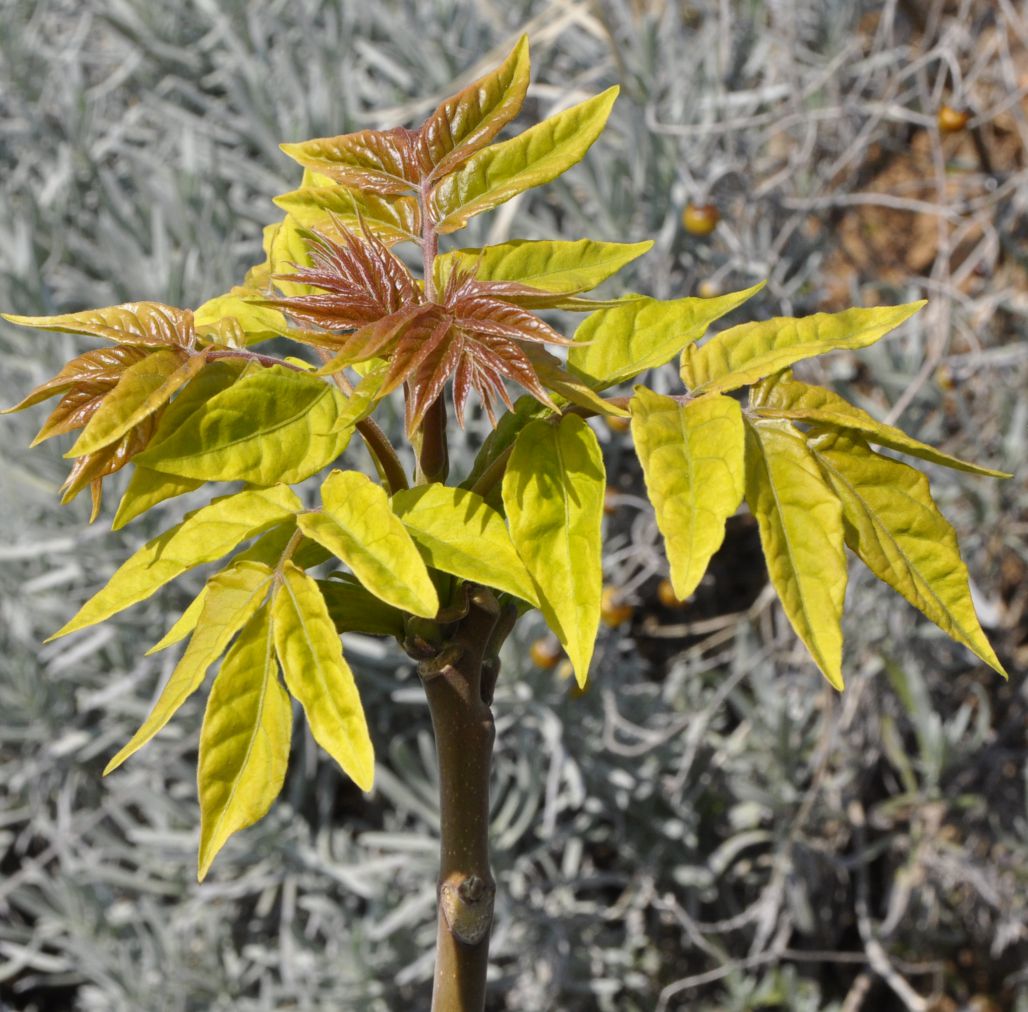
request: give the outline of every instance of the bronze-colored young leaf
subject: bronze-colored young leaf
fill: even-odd
[[[852,436],[857,435],[870,442],[950,468],[980,475],[1003,478],[1012,477],[1008,473],[984,467],[959,459],[911,437],[898,428],[877,421],[870,415],[829,390],[797,381],[786,373],[767,378],[751,391],[751,402],[757,415],[766,418],[785,418],[834,429]]]
[[[741,324],[717,335],[701,346],[686,349],[681,366],[682,379],[693,392],[726,392],[755,382],[781,370],[800,360],[835,350],[863,348],[873,343],[908,319],[926,304],[923,300],[905,305],[849,309],[839,313],[820,313],[801,318],[781,317],[763,321]]]
[[[191,347],[195,338],[193,315],[190,310],[180,309],[153,302],[130,302],[113,306],[54,316],[21,316],[10,314],[0,314],[5,319],[15,324],[47,330],[100,337],[122,344],[155,347]]]
[[[614,87],[547,119],[511,139],[479,151],[436,185],[432,197],[432,209],[439,233],[449,233],[464,227],[470,218],[501,204],[527,189],[547,183],[563,173],[582,158],[603,129],[619,89]]]
[[[349,187],[383,195],[404,194],[417,189],[425,172],[430,168],[419,132],[399,127],[387,130],[366,130],[350,134],[279,145],[282,151],[303,166]]]
[[[800,433],[785,422],[746,422],[746,499],[757,520],[768,572],[789,621],[828,681],[837,689],[843,689],[841,620],[847,581],[842,506]]]
[[[1,410],[0,414],[18,412],[73,388],[86,388],[95,389],[99,395],[113,387],[125,369],[143,359],[149,353],[145,348],[121,345],[95,349],[78,356],[66,364],[57,375],[37,387],[15,406]],[[39,435],[36,442],[46,437]]]
[[[198,790],[201,814],[198,879],[203,881],[216,855],[234,833],[256,822],[265,815],[282,789],[288,764],[292,727],[292,708],[288,695],[279,682],[272,627],[267,607],[262,607],[247,624],[224,660],[209,696],[200,737],[198,765]]]
[[[426,153],[433,167],[430,177],[438,178],[452,171],[474,153],[490,142],[504,126],[514,118],[520,110],[528,88],[530,71],[528,37],[522,36],[511,52],[501,64],[453,96],[443,101],[420,127]]]
[[[232,638],[255,614],[267,597],[275,573],[267,566],[256,561],[230,567],[207,582],[207,590],[195,630],[187,647],[146,720],[130,740],[107,765],[103,775],[109,774],[156,735],[174,715],[181,706],[201,685],[208,669],[224,652]]]
[[[687,598],[697,589],[711,558],[723,542],[726,523],[742,502],[744,487],[744,451],[745,435],[740,404],[733,399],[719,395],[704,396],[685,405],[638,386],[631,402],[633,442],[644,473],[648,495],[655,508],[657,524],[665,540],[673,590],[679,601]]]
[[[514,545],[534,581],[543,616],[566,649],[580,687],[585,685],[599,624],[602,586],[601,527],[606,481],[602,453],[595,435],[583,419],[569,414],[556,425],[543,421],[532,421],[518,435],[503,478],[502,495]]]
[[[963,644],[1000,674],[1007,675],[980,626],[970,592],[967,569],[960,556],[956,534],[933,502],[927,478],[914,468],[873,452],[859,436],[824,431],[809,443],[815,457],[842,504],[847,545],[883,580],[955,640]]]
[[[188,356],[177,350],[163,349],[154,352],[125,370],[118,382],[92,415],[80,436],[65,456],[70,458],[86,456],[114,442],[160,408],[183,386],[204,367],[204,358],[198,355]]]
[[[334,183],[332,179],[306,170],[300,188],[274,198],[274,203],[285,211],[300,226],[317,230],[334,238],[340,238],[336,226],[341,225],[352,231],[371,234],[388,246],[403,241],[419,242],[422,230],[420,205],[414,196],[381,195]]]
[[[314,738],[336,761],[347,775],[364,791],[372,789],[374,774],[374,752],[355,679],[344,657],[339,637],[316,581],[290,562],[286,562],[272,604],[276,649],[290,693],[301,703]]]

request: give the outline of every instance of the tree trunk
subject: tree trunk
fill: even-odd
[[[434,728],[439,770],[441,837],[438,900],[437,960],[433,993],[432,1012],[480,1012],[484,1009],[489,942],[495,889],[489,862],[489,782],[495,729],[490,705],[495,674],[493,658],[486,655],[498,626],[499,610],[491,593],[473,595],[467,616],[436,661],[423,663],[421,669]]]

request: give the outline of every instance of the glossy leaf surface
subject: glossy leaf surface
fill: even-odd
[[[104,588],[86,602],[79,611],[52,639],[95,624],[148,597],[161,587],[189,569],[224,556],[245,539],[287,519],[303,507],[296,495],[284,485],[271,488],[245,491],[218,500],[194,512],[182,522],[137,550],[113,575]]]
[[[289,691],[302,705],[314,738],[362,790],[371,790],[374,776],[374,753],[357,687],[352,673],[344,658],[339,637],[317,583],[299,568],[287,561],[275,593],[272,606],[275,645]]]
[[[663,365],[704,334],[711,323],[739,306],[764,286],[759,284],[749,289],[708,299],[692,297],[669,301],[646,298],[632,298],[615,307],[597,311],[582,321],[574,335],[576,345],[569,350],[568,364],[598,390],[627,381],[648,369]]]
[[[241,480],[260,485],[299,482],[327,465],[343,451],[354,429],[347,418],[347,399],[333,386],[309,375],[278,365],[246,375],[187,418],[175,432],[139,456],[138,462],[150,468],[188,478],[217,481]]]
[[[127,368],[112,391],[105,398],[65,457],[85,456],[114,442],[150,415],[157,411],[183,386],[203,368],[204,360],[199,356],[182,357],[180,352],[169,350],[158,350],[139,362]]]
[[[463,227],[471,217],[495,207],[527,189],[546,183],[560,175],[581,159],[602,130],[618,92],[616,86],[545,120],[513,138],[479,151],[453,173],[441,180],[433,192],[432,206],[439,233],[449,233]]]
[[[888,584],[952,638],[966,646],[999,674],[1007,675],[980,626],[971,596],[967,569],[960,556],[956,534],[933,502],[927,478],[913,467],[872,452],[862,439],[827,432],[813,440],[810,448],[843,506],[846,542],[880,580]]]
[[[322,512],[302,514],[297,522],[303,533],[320,544],[349,566],[363,585],[380,599],[397,608],[427,618],[434,618],[439,608],[438,596],[421,556],[399,518],[393,513],[385,490],[361,473],[333,471],[322,485]]]
[[[95,336],[123,344],[156,347],[172,346],[185,348],[192,345],[195,335],[192,311],[152,302],[130,302],[109,307],[51,316],[21,316],[10,314],[0,314],[5,319],[18,325],[53,331]]]
[[[828,389],[799,382],[782,374],[764,381],[752,391],[752,402],[757,415],[767,418],[787,418],[810,424],[832,428],[882,446],[957,470],[992,477],[1011,477],[1006,473],[964,461],[910,437],[900,429],[875,420],[872,416]]]
[[[583,239],[578,241],[516,240],[481,248],[461,249],[439,255],[434,262],[437,288],[443,288],[452,270],[458,268],[472,272],[478,280],[519,282],[545,292],[565,294],[574,294],[591,290],[651,248],[652,241],[636,243],[614,243]]]
[[[681,600],[688,598],[697,588],[710,560],[723,542],[726,522],[742,503],[745,476],[744,453],[745,436],[741,408],[736,400],[718,395],[703,397],[684,405],[639,386],[631,402],[633,441],[644,473],[648,497],[655,507],[657,524],[665,540],[674,594]]]
[[[841,505],[799,432],[784,422],[746,423],[746,499],[758,522],[762,546],[770,577],[789,621],[828,681],[837,689],[843,689],[841,620],[847,582],[842,512]]]
[[[392,497],[392,507],[423,554],[429,566],[473,582],[511,593],[525,601],[538,605],[532,579],[516,551],[502,516],[471,491],[432,484],[399,492]]]
[[[280,792],[287,770],[292,728],[292,708],[288,695],[279,682],[271,623],[266,606],[250,620],[226,657],[209,696],[200,737],[198,767],[198,788],[201,816],[198,877],[202,882],[214,859],[231,835],[263,818]]]
[[[201,685],[208,669],[223,653],[234,635],[253,617],[268,595],[274,573],[268,566],[257,562],[248,562],[220,573],[210,580],[196,628],[187,647],[146,720],[130,740],[107,765],[103,774],[110,773],[150,740],[162,729],[181,706]]]
[[[722,332],[701,346],[687,349],[682,360],[681,373],[683,381],[694,392],[724,392],[755,382],[800,360],[835,350],[863,348],[873,343],[908,319],[926,303],[922,301],[899,306],[855,308],[832,314],[822,313],[800,318],[782,317],[742,324]]]
[[[602,585],[601,526],[606,479],[602,455],[596,436],[580,416],[568,415],[557,426],[544,421],[532,421],[519,433],[503,479],[502,497],[514,544],[535,583],[538,599],[545,618],[566,649],[580,687],[585,685],[599,623]]]

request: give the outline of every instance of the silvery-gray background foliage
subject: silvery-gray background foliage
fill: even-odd
[[[491,1008],[526,1010],[1028,1008],[1028,821],[1025,807],[1026,409],[1025,178],[1028,11],[1014,0],[947,2],[563,0],[335,0],[0,0],[0,308],[42,314],[146,298],[193,306],[233,284],[259,255],[260,227],[277,214],[269,199],[297,182],[277,142],[415,120],[529,31],[535,71],[524,123],[618,81],[624,86],[607,135],[568,177],[475,222],[466,243],[558,235],[628,241],[656,235],[657,246],[622,284],[665,297],[771,281],[752,311],[793,313],[930,296],[932,306],[899,334],[864,354],[827,359],[813,374],[922,437],[1020,476],[1006,484],[932,471],[937,498],[960,532],[986,626],[1015,678],[1006,686],[854,566],[847,621],[847,694],[835,696],[803,656],[766,590],[751,526],[738,517],[715,573],[689,609],[663,609],[653,595],[663,564],[624,436],[602,430],[616,487],[606,575],[637,608],[632,623],[603,635],[590,689],[578,699],[558,673],[533,669],[523,652],[541,630],[531,624],[510,650],[497,699],[499,730],[493,834],[500,891]],[[298,740],[284,797],[265,820],[233,841],[202,888],[195,884],[195,749],[202,702],[194,700],[156,741],[106,782],[99,771],[140,722],[174,658],[141,656],[201,582],[197,574],[109,624],[42,648],[40,644],[132,549],[201,500],[175,501],[116,535],[85,524],[87,505],[57,506],[62,446],[27,451],[39,410],[2,420],[0,476],[0,1008],[34,1010],[381,1009],[426,1007],[433,932],[436,815],[428,718],[411,666],[374,640],[350,640],[380,760],[375,794],[365,799],[306,740]],[[82,339],[0,327],[0,398],[7,405],[84,346]],[[709,241],[686,236],[679,220],[686,199],[717,202],[724,219]],[[939,139],[934,114],[942,99],[972,105],[974,135]]]

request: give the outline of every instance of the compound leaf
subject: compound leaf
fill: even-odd
[[[694,593],[711,558],[723,542],[726,522],[743,500],[745,472],[744,459],[745,435],[741,407],[734,399],[718,395],[702,397],[684,405],[639,386],[631,402],[633,443],[643,469],[648,495],[655,508],[657,524],[665,540],[673,590],[680,600]]]
[[[278,365],[246,375],[185,419],[178,429],[161,442],[148,448],[136,459],[146,467],[188,478],[219,481],[243,480],[258,485],[299,482],[326,466],[345,449],[354,428],[347,416],[347,399],[336,387],[307,374]]]
[[[599,310],[585,318],[574,333],[574,340],[580,344],[569,349],[568,365],[599,389],[630,380],[644,371],[664,364],[705,333],[710,324],[745,302],[763,287],[761,283],[748,289],[712,298],[689,297],[670,301],[635,296],[614,307]]]
[[[604,494],[606,485],[603,458],[596,436],[582,418],[568,414],[556,425],[540,420],[529,423],[518,435],[503,478],[502,495],[513,542],[533,580],[544,617],[567,651],[580,687],[586,682],[599,623],[602,587],[601,526]]]
[[[209,697],[200,734],[198,769],[198,791],[201,815],[198,879],[203,881],[216,855],[233,834],[263,818],[282,789],[288,764],[292,727],[292,707],[288,695],[279,682],[272,627],[267,607],[262,607],[248,622],[224,660]]]
[[[153,302],[131,302],[113,306],[73,313],[50,316],[21,316],[10,314],[0,314],[5,319],[14,324],[47,330],[100,337],[122,344],[156,347],[191,347],[195,336],[193,315],[190,310],[180,309]]]
[[[278,486],[272,488],[243,491],[217,500],[191,514],[182,522],[137,550],[113,575],[105,587],[86,602],[79,611],[52,639],[95,624],[148,597],[161,587],[187,570],[225,555],[245,539],[287,519],[303,507],[301,502],[288,487]]]
[[[752,402],[757,415],[767,418],[786,418],[823,427],[828,427],[888,448],[957,470],[980,475],[1003,478],[1012,476],[1004,472],[980,466],[954,457],[909,436],[899,428],[877,421],[870,415],[833,392],[822,387],[805,384],[782,374],[767,379],[751,391]]]
[[[746,422],[746,499],[758,522],[761,542],[770,576],[790,623],[829,682],[840,691],[843,687],[841,622],[847,579],[842,508],[800,433],[784,422]]]
[[[333,471],[322,485],[323,512],[302,514],[297,522],[306,536],[319,543],[348,565],[364,586],[387,604],[422,617],[434,618],[439,608],[438,596],[421,556],[399,518],[392,512],[385,490],[364,475],[353,471]]]
[[[838,349],[859,349],[872,344],[916,313],[925,304],[924,300],[899,306],[864,308],[852,308],[835,314],[821,313],[801,318],[783,317],[742,324],[722,332],[701,346],[686,349],[681,366],[682,379],[693,392],[724,392],[755,382],[800,360]]]
[[[395,493],[392,499],[392,506],[421,552],[429,566],[470,581],[511,593],[525,601],[539,605],[532,580],[516,551],[502,516],[471,491],[435,484],[431,484]]]
[[[229,568],[208,581],[206,594],[195,632],[146,721],[104,769],[104,776],[113,771],[160,731],[188,698],[201,686],[209,666],[220,657],[233,637],[255,614],[267,596],[274,574],[270,567],[258,562],[249,562]]]
[[[354,677],[344,658],[339,636],[316,581],[290,562],[286,562],[272,605],[276,648],[289,691],[302,705],[315,740],[332,756],[348,776],[364,791],[371,790],[374,776],[374,751]]]
[[[967,570],[960,556],[956,533],[933,502],[927,478],[915,468],[873,452],[861,438],[839,433],[823,433],[811,441],[811,450],[842,504],[846,542],[876,576],[899,593],[952,638],[966,646],[1001,675],[1007,676],[980,626],[971,597]]]
[[[449,233],[463,227],[471,217],[503,203],[524,190],[546,183],[560,175],[581,159],[603,129],[618,91],[616,86],[547,119],[511,139],[480,150],[454,172],[441,180],[434,190],[431,200],[438,232]]]

